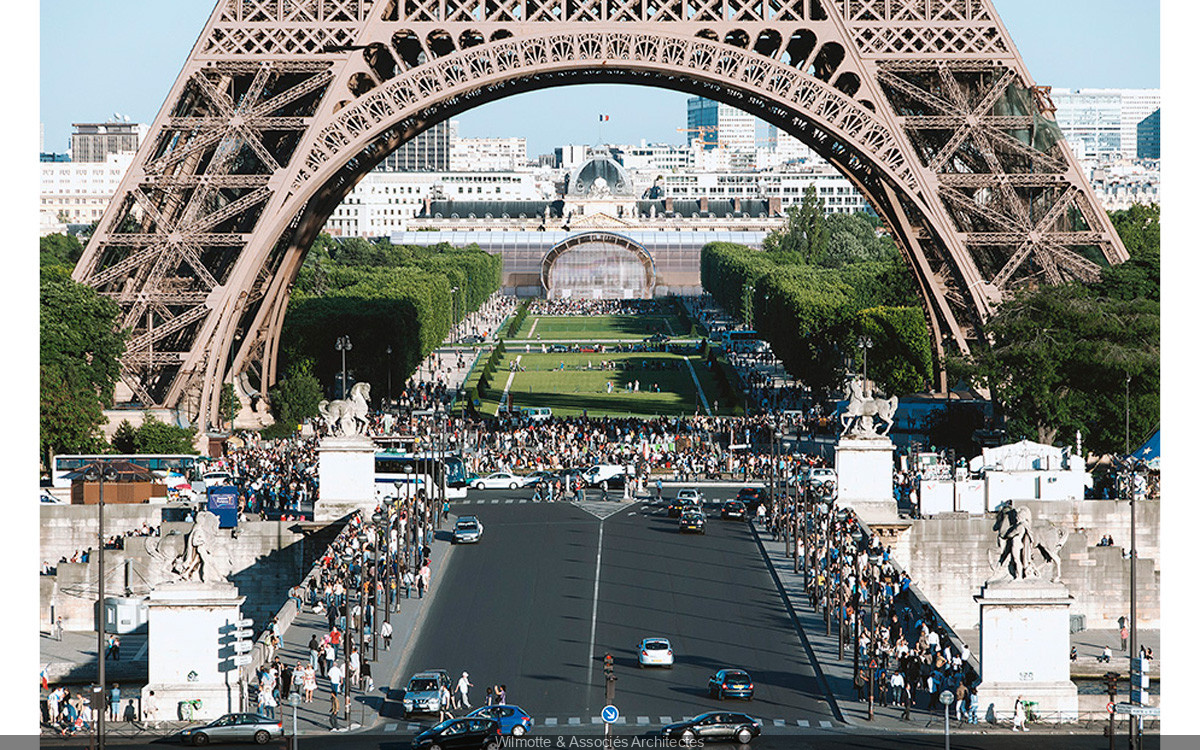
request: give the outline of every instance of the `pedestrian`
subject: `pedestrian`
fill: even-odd
[[[375,687],[371,671],[370,660],[364,660],[362,664],[362,676],[364,683],[364,688],[365,692],[372,692]]]
[[[390,621],[385,620],[380,627],[380,634],[384,641],[385,649],[390,649],[392,634],[392,626],[390,625]]]
[[[108,701],[108,710],[112,721],[118,720],[118,715],[120,708],[120,701],[121,693],[119,683],[114,683],[109,692]]]
[[[468,696],[468,689],[474,685],[469,680],[468,672],[464,671],[456,686],[461,698],[461,702],[464,707],[469,709],[471,706]]]
[[[1029,731],[1025,725],[1026,719],[1022,696],[1018,695],[1014,704],[1014,718],[1013,731]]]
[[[1128,651],[1128,641],[1129,631],[1128,627],[1123,625],[1120,630],[1121,648],[1122,651]]]
[[[497,705],[507,705],[507,698],[506,685],[500,684],[497,696]]]
[[[142,711],[144,723],[148,726],[153,726],[157,724],[157,702],[154,691],[149,691],[148,696],[143,700]]]
[[[329,711],[330,722],[330,730],[339,730],[339,718],[340,710],[338,693],[335,691],[331,693],[330,712]]]
[[[331,684],[331,692],[335,694],[340,693],[343,674],[341,667],[336,661],[330,667],[327,674]]]
[[[1098,659],[1099,662],[1107,663],[1111,663],[1112,652],[1111,647],[1105,644],[1102,654]]]
[[[315,668],[318,664],[320,644],[315,633],[311,637],[308,643],[309,659],[310,664]]]
[[[494,699],[493,688],[490,686],[485,689],[485,706],[490,706],[494,705]]]
[[[63,619],[61,616],[56,619],[54,627],[55,640],[61,642],[63,638]]]
[[[438,720],[440,722],[453,717],[450,709],[455,706],[455,698],[449,690],[446,684],[441,683],[439,689],[439,715]]]
[[[1070,658],[1069,656],[1071,662],[1075,662],[1077,659],[1077,650],[1076,646],[1072,645],[1070,652]]]
[[[425,588],[425,580],[424,576],[417,576],[417,581],[416,579],[418,594],[418,598],[423,600],[423,596]]]

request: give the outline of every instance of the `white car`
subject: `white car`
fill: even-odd
[[[672,669],[674,662],[673,651],[668,640],[660,637],[645,638],[639,643],[638,648],[639,667],[654,666],[664,666]]]
[[[833,469],[824,467],[818,467],[811,470],[808,480],[811,485],[818,486],[827,482],[833,482],[836,486],[837,475]]]
[[[527,485],[530,481],[525,477],[506,472],[497,472],[478,478],[472,481],[472,487],[476,489],[516,489]]]
[[[452,543],[456,544],[461,543],[475,543],[479,541],[483,532],[483,524],[474,516],[462,516],[457,519],[452,535]]]
[[[703,496],[699,490],[694,488],[684,488],[679,490],[676,496],[676,499],[684,502],[700,505]]]
[[[44,489],[40,489],[40,504],[63,504],[63,501],[48,492]]]

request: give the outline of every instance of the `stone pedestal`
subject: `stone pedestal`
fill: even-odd
[[[234,585],[226,582],[214,583],[183,582],[160,585],[151,592],[149,601],[148,683],[142,690],[143,706],[153,704],[159,722],[181,719],[179,702],[200,699],[202,704],[193,714],[194,718],[211,720],[227,713],[241,711],[240,668],[234,664],[234,640],[244,596],[239,596]]]
[[[1047,721],[1076,721],[1078,716],[1078,691],[1070,676],[1070,634],[1069,609],[1072,598],[1063,584],[1027,579],[987,584],[975,599],[980,604],[980,658],[982,682],[978,689],[980,716],[993,714],[998,721],[1012,722],[1015,702],[1019,695],[1026,701],[1037,701],[1035,711]]]
[[[865,524],[896,522],[899,518],[897,507],[893,492],[893,459],[894,445],[888,437],[867,439],[847,438],[840,439],[836,447],[835,468],[837,475],[837,504],[851,508]]]
[[[318,446],[319,498],[314,508],[315,520],[327,522],[334,521],[361,508],[368,515],[376,508],[374,458],[376,447],[372,440],[365,436],[358,435],[343,437],[328,437],[321,440]]]

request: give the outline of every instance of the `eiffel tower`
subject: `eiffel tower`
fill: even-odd
[[[400,144],[439,122],[490,101],[549,86],[602,82],[649,85],[682,91],[735,105],[803,141],[853,181],[888,226],[917,279],[937,354],[967,352],[998,303],[1020,286],[1096,278],[1102,266],[1126,260],[1126,252],[1054,122],[1054,104],[1030,76],[990,0],[219,0],[73,275],[120,305],[120,326],[131,331],[118,389],[128,401],[180,410],[203,429],[218,423],[220,385],[238,378],[262,393],[277,377],[279,337],[290,288],[305,254],[328,217],[361,177]]]

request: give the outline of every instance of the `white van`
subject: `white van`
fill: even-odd
[[[552,410],[548,407],[532,407],[523,409],[522,411],[526,418],[532,421],[537,422],[548,420],[552,417]]]
[[[599,485],[601,482],[632,473],[630,468],[618,465],[604,464],[594,465],[583,471],[581,475],[583,479],[587,484],[592,486]]]

